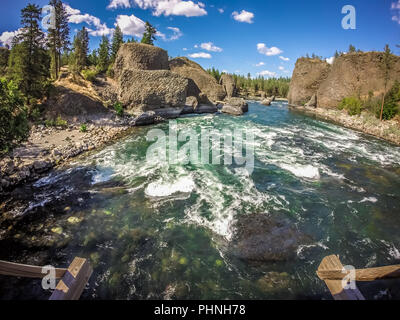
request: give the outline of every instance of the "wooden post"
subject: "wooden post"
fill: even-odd
[[[79,300],[80,297],[93,271],[87,260],[82,258],[75,258],[67,270],[64,276],[59,282],[55,290],[51,296],[49,300]]]
[[[335,300],[366,300],[358,289],[359,288],[351,289],[343,289],[342,281],[347,274],[343,272],[341,280],[335,280],[321,279],[324,280],[332,295]],[[343,270],[343,266],[339,259],[336,255],[330,255],[332,256],[325,257],[322,261],[318,269],[317,273],[322,272],[334,270]]]

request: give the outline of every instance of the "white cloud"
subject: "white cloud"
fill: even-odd
[[[202,43],[200,46],[202,49],[213,52],[222,52],[223,50],[223,49],[216,46],[211,42],[207,42],[209,43]]]
[[[254,66],[258,67],[263,66],[266,64],[263,62],[260,62]]]
[[[116,25],[118,25],[125,36],[126,35],[140,37],[142,36],[145,30],[145,22],[139,18],[133,15],[129,16],[127,15],[118,15],[116,21]]]
[[[268,77],[276,77],[277,74],[275,72],[267,71],[269,70],[265,70],[259,73],[258,74],[258,75]]]
[[[327,58],[326,61],[327,63],[332,65],[335,59],[334,55],[333,57]]]
[[[183,48],[183,51],[188,51],[188,49],[187,48]]]
[[[169,37],[162,33],[158,31],[156,35],[160,37],[162,40],[167,41],[171,41],[178,40],[183,34],[179,28],[173,27],[167,27],[167,29],[172,31],[172,35],[169,36]]]
[[[279,57],[279,58],[284,61],[289,61],[290,59],[286,57],[282,56]]]
[[[245,10],[243,10],[239,13],[236,11],[233,12],[232,15],[235,20],[240,22],[249,23],[253,23],[254,14]]]
[[[279,70],[284,71],[286,69],[282,66],[279,66]]]
[[[400,0],[396,1],[398,2],[392,2],[391,6],[391,10],[394,12],[392,18],[392,20],[400,24]]]
[[[264,54],[267,56],[273,56],[278,55],[284,52],[280,49],[276,47],[274,47],[268,48],[264,43],[260,43],[256,45],[259,53]]]
[[[202,52],[198,52],[200,53],[195,53],[187,55],[191,58],[199,58],[210,59],[212,58],[211,54]]]
[[[11,47],[12,42],[13,38],[19,34],[20,34],[22,29],[19,29],[15,31],[7,31],[3,32],[0,36],[0,44],[1,42],[3,46],[9,45],[7,46]]]
[[[160,15],[169,16],[184,16],[188,17],[201,16],[207,15],[207,11],[205,9],[205,4],[201,2],[188,1],[178,0],[132,0],[133,3],[142,9],[151,9],[153,10],[152,14],[155,16],[162,16]]]
[[[218,9],[219,13],[223,14],[224,13],[224,9],[220,8]]]
[[[131,8],[131,5],[130,0],[111,0],[110,4],[107,7],[107,9],[116,9],[120,7],[125,8]]]
[[[94,29],[88,28],[89,34],[93,36],[97,36],[108,35],[112,34],[113,30],[113,29],[108,28],[106,24],[101,22],[102,21],[98,18],[89,14],[82,14],[80,10],[76,9],[73,8],[66,4],[64,4],[67,14],[69,14],[69,18],[68,19],[69,23],[77,24],[84,23],[88,24],[89,26],[93,26],[96,28]]]

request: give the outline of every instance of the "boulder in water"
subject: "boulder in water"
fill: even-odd
[[[225,100],[224,104],[221,110],[221,112],[233,115],[238,115],[236,116],[242,115],[246,112],[248,112],[248,105],[246,101],[242,98],[230,98]]]

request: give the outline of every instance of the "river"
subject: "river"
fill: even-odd
[[[400,257],[400,148],[351,130],[290,110],[285,102],[274,102],[272,107],[266,107],[250,101],[248,113],[239,118],[223,114],[178,118],[177,128],[189,127],[199,134],[202,129],[241,129],[254,134],[254,169],[250,172],[240,165],[186,164],[172,164],[155,157],[148,160],[145,155],[152,142],[145,140],[149,130],[160,129],[168,133],[168,123],[134,129],[129,136],[101,150],[77,159],[67,167],[55,170],[37,182],[19,188],[1,204],[0,237],[0,259],[39,265],[66,266],[77,256],[89,258],[95,270],[82,299],[331,299],[328,290],[315,273],[322,259],[329,254],[339,254],[342,262],[360,268],[399,264]],[[311,236],[312,242],[298,246],[295,257],[286,261],[253,263],[235,258],[228,251],[237,216],[254,214],[285,215],[303,233]],[[41,290],[40,281],[0,277],[0,299],[47,299],[52,292]],[[400,298],[399,282],[383,281],[359,286],[368,299]]]

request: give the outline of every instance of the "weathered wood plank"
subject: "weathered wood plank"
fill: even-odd
[[[55,290],[49,300],[78,300],[80,297],[93,271],[87,260],[82,258],[75,258],[69,267],[63,278],[59,282]]]
[[[353,289],[343,289],[342,283],[342,279],[347,275],[343,273],[340,280],[324,280],[334,299],[337,300],[366,300],[358,289],[359,288]],[[343,270],[343,266],[339,259],[336,255],[330,255],[332,256],[325,257],[322,261],[318,269],[317,273],[329,270]]]
[[[3,275],[20,277],[31,278],[43,278],[48,274],[42,272],[43,268],[39,266],[36,266],[20,264],[4,261],[0,261],[0,274]],[[61,279],[66,273],[67,269],[63,268],[55,268],[56,279]]]
[[[400,265],[395,265],[391,266],[381,267],[376,268],[360,269],[355,270],[355,275],[356,281],[372,281],[386,279],[393,279],[400,278]],[[342,272],[342,270],[318,270],[317,274],[321,280],[340,280],[344,278],[349,272]]]

